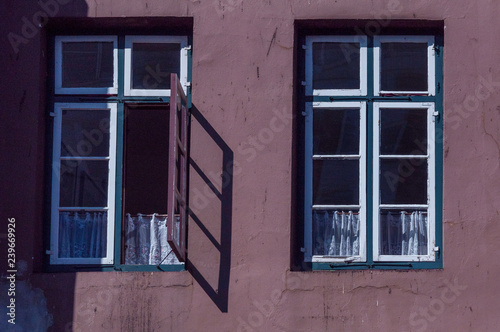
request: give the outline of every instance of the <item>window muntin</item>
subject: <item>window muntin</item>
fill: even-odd
[[[306,94],[318,96],[335,95],[358,96],[366,95],[367,91],[367,38],[364,36],[307,36],[306,41]]]
[[[307,104],[306,128],[305,195],[306,213],[305,217],[306,261],[321,262],[325,261],[334,262],[362,262],[366,260],[366,247],[364,242],[359,240],[366,237],[366,196],[363,194],[366,190],[366,102],[320,102]],[[332,230],[325,226],[325,218],[334,219],[338,226]],[[340,240],[339,232],[349,232],[350,243]],[[332,144],[325,144],[322,139],[321,134],[326,134],[326,138],[332,138]],[[344,132],[347,140],[341,140],[336,131]]]
[[[430,36],[375,36],[373,52],[374,56],[374,95],[378,96],[385,94],[403,94],[424,95],[435,96],[435,62],[434,37]]]
[[[124,92],[125,96],[170,96],[170,74],[175,72],[179,76],[182,86],[185,88],[187,81],[187,37],[181,36],[125,36],[125,62],[124,85]]]
[[[374,109],[373,130],[374,134],[373,147],[373,169],[378,171],[378,176],[374,176],[373,193],[373,223],[374,261],[435,261],[435,217],[435,128],[434,103],[400,102],[374,102]],[[401,114],[399,118],[407,117],[406,121],[398,120],[399,133],[398,137],[400,146],[405,145],[406,149],[387,150],[382,143],[382,130],[387,128],[383,121],[391,121],[385,116],[386,111],[390,116],[396,112]],[[391,238],[396,237],[400,238],[392,244]],[[409,249],[404,247],[413,246]]]
[[[55,94],[117,94],[118,78],[118,73],[117,38],[114,36],[57,36],[55,39]]]
[[[108,103],[55,103],[54,108],[54,125],[52,190],[51,259],[52,264],[82,263],[87,264],[113,264],[113,246],[115,207],[115,189],[114,185],[116,162],[116,131],[117,111],[116,104]],[[75,132],[83,135],[75,145],[73,139],[67,139],[69,128],[77,128]],[[66,242],[72,239],[78,239],[80,244],[77,249]],[[90,129],[88,121],[84,121],[83,113],[89,114],[88,118],[96,127]],[[75,146],[68,151],[63,147],[68,141],[72,142],[65,147]],[[104,150],[101,145],[109,148]],[[100,245],[106,243],[105,248]],[[109,151],[104,154],[103,150]],[[61,133],[65,136],[63,140]]]

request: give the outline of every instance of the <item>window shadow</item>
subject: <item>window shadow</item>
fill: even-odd
[[[190,192],[189,197],[189,217],[188,260],[186,264],[186,268],[222,313],[228,311],[229,282],[230,278],[231,256],[232,201],[233,179],[233,152],[198,109],[193,105],[191,109],[191,128],[189,183]]]

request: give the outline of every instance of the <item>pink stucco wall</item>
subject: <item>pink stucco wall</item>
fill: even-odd
[[[21,32],[24,17],[31,18],[39,9],[35,3],[4,1],[0,6],[2,17],[1,50],[2,76],[0,91],[2,102],[1,225],[11,216],[18,222],[19,259],[28,264],[21,277],[44,291],[48,310],[54,317],[53,331],[312,331],[497,331],[499,324],[500,265],[496,256],[500,248],[500,29],[500,2],[493,0],[386,0],[333,1],[241,0],[127,1],[123,0],[61,1],[56,17],[130,17],[169,16],[193,18],[193,102],[202,118],[213,128],[212,134],[193,116],[191,156],[201,169],[214,180],[221,171],[225,153],[232,152],[234,160],[231,205],[224,206],[207,191],[196,172],[191,171],[191,196],[193,210],[216,241],[221,241],[221,224],[229,207],[231,213],[230,270],[219,272],[221,257],[214,245],[195,222],[190,221],[189,256],[202,279],[187,272],[108,272],[42,273],[42,233],[44,200],[45,116],[45,40],[43,31],[36,34],[14,52],[6,38],[8,31]],[[444,20],[444,139],[443,244],[444,266],[443,270],[388,271],[290,272],[290,245],[292,210],[294,76],[294,21],[298,19],[365,19],[379,25],[381,19]],[[217,305],[219,279],[229,275],[227,312],[222,312]],[[272,133],[253,152],[248,150],[251,142],[268,127]],[[0,249],[5,251],[5,239],[0,237]]]

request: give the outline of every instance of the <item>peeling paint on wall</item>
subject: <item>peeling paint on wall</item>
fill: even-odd
[[[40,288],[35,288],[27,281],[15,281],[15,295],[12,297],[5,296],[9,290],[9,282],[3,279],[0,282],[1,295],[0,305],[2,312],[0,322],[0,331],[11,332],[45,332],[53,323],[53,316],[48,312],[46,300],[44,293]],[[9,323],[7,314],[11,310],[7,308],[10,298],[15,298],[15,316],[10,316],[9,320],[15,324]]]

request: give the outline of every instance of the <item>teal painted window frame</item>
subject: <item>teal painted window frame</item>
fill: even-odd
[[[141,271],[145,272],[162,271],[185,271],[185,264],[137,265],[127,265],[121,263],[122,237],[122,176],[124,139],[125,103],[168,104],[171,96],[131,96],[125,94],[125,54],[126,38],[132,36],[136,37],[155,36],[150,34],[113,34],[117,39],[117,77],[118,85],[116,94],[84,95],[78,93],[56,94],[49,96],[51,101],[49,109],[51,113],[56,103],[79,104],[92,103],[111,104],[116,111],[116,151],[115,192],[114,203],[115,201],[113,264],[45,264],[47,271],[52,272],[85,271]],[[181,43],[182,47],[181,52],[186,55],[182,65],[187,69],[187,82],[183,82],[185,91],[188,101],[188,108],[191,107],[192,54],[192,35],[168,35],[162,34],[157,37],[167,40],[174,37],[174,43],[181,38],[187,39],[187,45]],[[81,35],[73,35],[77,39]],[[51,254],[49,249],[46,254]],[[49,69],[55,69],[49,65]],[[54,39],[59,37],[55,35]]]
[[[429,95],[409,95],[403,94],[381,95],[374,92],[374,39],[379,36],[365,35],[359,37],[367,39],[367,69],[366,73],[367,81],[367,94],[362,96],[337,93],[327,95],[323,93],[311,93],[310,81],[311,73],[304,69],[299,69],[299,75],[303,75],[301,80],[304,87],[301,91],[298,100],[300,110],[305,119],[308,112],[307,108],[313,103],[357,102],[366,103],[366,120],[367,124],[366,133],[366,208],[366,261],[360,262],[313,262],[306,260],[307,241],[306,236],[308,232],[304,221],[301,233],[304,237],[304,245],[301,249],[301,265],[307,269],[318,270],[360,270],[369,269],[392,270],[427,269],[439,269],[443,267],[442,217],[443,201],[442,187],[443,177],[443,38],[441,33],[420,35],[416,33],[406,33],[401,35],[390,33],[396,37],[417,36],[424,38],[429,36],[434,38],[434,84],[429,90]],[[416,103],[433,103],[434,111],[438,112],[433,123],[435,136],[434,153],[434,178],[435,182],[434,201],[434,211],[435,257],[434,261],[378,261],[374,261],[373,244],[373,180],[374,172],[373,167],[374,103],[394,103],[402,101]],[[303,42],[299,46],[299,59],[304,59],[298,63],[305,67],[306,50],[308,46],[304,41],[309,37],[318,35],[303,35]],[[303,212],[298,214],[305,218],[309,211],[304,204],[308,194],[308,189],[305,184],[304,190],[302,206]],[[345,38],[345,35],[321,35],[319,39],[336,37]],[[299,170],[306,176],[307,169],[303,165]],[[302,151],[302,161],[305,165],[306,154]],[[356,35],[349,35],[348,39],[356,38]],[[305,149],[305,142],[301,148]],[[303,131],[303,140],[306,135]]]

